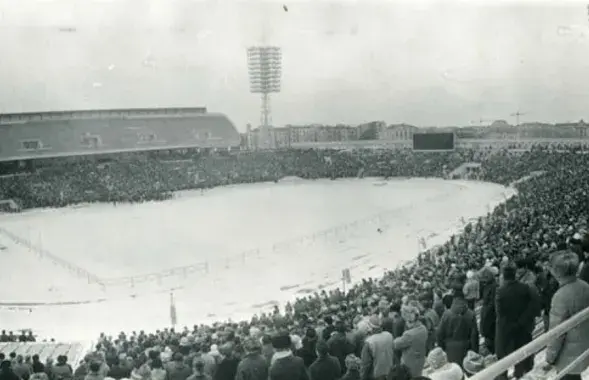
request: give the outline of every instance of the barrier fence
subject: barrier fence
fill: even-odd
[[[75,265],[59,257],[44,249],[33,244],[29,241],[5,229],[0,227],[0,234],[4,235],[17,244],[25,247],[31,252],[35,253],[40,259],[47,259],[54,264],[67,270],[80,278],[83,278],[87,280],[88,284],[95,284],[102,285],[101,279],[95,275],[83,268]]]
[[[201,262],[184,266],[177,267],[162,271],[139,275],[113,278],[105,278],[101,279],[100,283],[105,286],[129,286],[133,287],[136,285],[154,282],[161,283],[166,279],[172,277],[187,278],[191,275],[198,274],[209,274],[215,262],[220,267],[226,269],[232,268],[236,265],[244,264],[251,258],[261,258],[263,249],[257,248],[245,251],[233,256],[228,256],[220,259]],[[343,234],[347,234],[350,230],[359,228],[371,224],[384,224],[386,219],[392,216],[397,216],[404,210],[412,207],[412,205],[389,209],[370,216],[322,230],[309,234],[287,239],[281,242],[272,244],[268,249],[269,253],[276,254],[282,252],[291,252],[292,249],[323,239],[335,238]],[[443,194],[427,198],[425,201],[429,201],[443,197],[447,194]]]

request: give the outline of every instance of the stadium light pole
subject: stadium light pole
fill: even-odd
[[[281,81],[282,65],[281,67],[282,55],[281,48],[276,46],[252,46],[247,49],[248,68],[250,83],[250,93],[261,94],[262,101],[261,108],[261,126],[267,129],[270,125],[271,121],[270,94],[280,92],[281,88]]]

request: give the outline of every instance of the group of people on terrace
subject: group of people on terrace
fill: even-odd
[[[153,159],[104,163],[82,162],[73,170],[32,173],[26,182],[17,177],[0,182],[5,197],[15,197],[20,190],[22,203],[28,207],[63,205],[85,201],[145,200],[157,193],[162,197],[176,190],[219,186],[224,184],[276,180],[288,175],[311,179],[365,176],[444,177],[448,171],[464,162],[481,161],[480,179],[507,185],[536,171],[544,174],[516,184],[519,193],[445,243],[421,253],[413,264],[388,273],[382,278],[369,278],[345,292],[323,290],[242,322],[226,322],[150,332],[127,332],[114,337],[102,335],[93,351],[82,362],[55,372],[54,368],[67,357],[25,373],[15,370],[18,358],[3,361],[0,379],[35,378],[90,380],[117,379],[152,380],[304,380],[465,379],[530,342],[538,334],[549,330],[589,305],[589,240],[588,227],[589,155],[536,149],[526,153],[462,151],[428,154],[405,151],[376,151],[348,152],[321,150],[240,153],[235,155],[206,155],[189,160],[167,161]],[[589,347],[589,324],[584,323],[550,345],[540,370],[562,369]],[[513,375],[516,379],[534,375],[533,355],[516,366]],[[564,379],[578,380],[589,362],[582,362]],[[131,194],[142,194],[137,200]]]

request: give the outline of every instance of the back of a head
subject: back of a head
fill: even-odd
[[[98,372],[99,371],[101,366],[99,365],[101,364],[96,361],[92,361],[89,366],[90,371],[94,373]]]
[[[193,368],[196,373],[202,373],[204,369],[205,365],[205,363],[204,359],[201,358],[203,357],[196,357],[193,362]]]
[[[512,281],[516,279],[516,266],[511,263],[510,263],[506,265],[505,265],[502,270],[503,279],[506,281]]]
[[[316,345],[316,349],[318,356],[323,357],[327,356],[329,350],[328,347],[327,343],[325,341],[321,340],[322,341],[318,341]]]
[[[561,250],[563,251],[558,251],[551,254],[549,260],[549,266],[551,274],[557,279],[565,279],[575,277],[577,273],[580,264],[578,255],[572,251],[566,250]]]
[[[4,372],[9,371],[11,368],[11,362],[8,360],[3,360],[0,364],[0,370]]]
[[[161,359],[157,358],[151,361],[151,368],[154,369],[158,369],[163,368],[163,364]]]

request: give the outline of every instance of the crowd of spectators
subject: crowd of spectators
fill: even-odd
[[[444,177],[462,163],[475,161],[483,164],[477,178],[506,185],[540,170],[544,174],[516,184],[519,193],[442,245],[421,253],[413,264],[386,273],[382,279],[369,278],[348,290],[321,291],[304,298],[299,298],[272,313],[253,316],[250,321],[226,322],[152,332],[121,333],[116,337],[102,335],[93,351],[74,370],[63,356],[41,367],[18,356],[2,362],[1,379],[97,380],[112,379],[155,380],[243,380],[420,379],[464,379],[531,341],[538,319],[546,331],[589,306],[588,223],[589,155],[568,151],[533,150],[525,153],[464,151],[427,154],[409,151],[345,151],[319,150],[183,155],[179,156],[118,158],[103,162],[87,161],[34,169],[28,175],[0,178],[0,192],[4,198],[17,199],[23,207],[60,206],[82,202],[118,202],[166,199],[173,191],[247,182],[274,181],[289,175],[308,179],[373,176],[392,177]],[[584,323],[548,347],[543,370],[561,369],[589,347],[589,323]],[[513,375],[518,378],[531,375],[533,356],[516,366]],[[589,363],[580,363],[565,379],[578,379]]]

